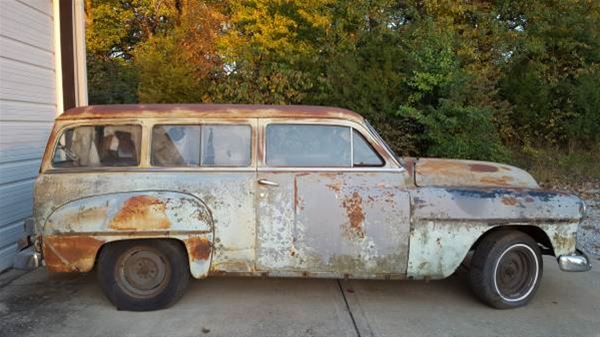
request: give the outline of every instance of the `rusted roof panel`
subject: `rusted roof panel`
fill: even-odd
[[[214,118],[275,118],[279,117],[288,118],[300,117],[305,118],[330,118],[350,120],[363,123],[363,117],[356,113],[342,108],[298,105],[248,105],[226,104],[141,104],[139,105],[102,105],[79,107],[68,110],[59,116],[57,120],[67,120],[113,118],[156,118],[167,117],[184,118],[188,117],[195,118],[209,117]]]

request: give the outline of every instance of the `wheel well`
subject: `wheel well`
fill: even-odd
[[[176,242],[179,247],[188,259],[189,259],[188,253],[184,243],[182,240],[174,238],[138,238],[134,239],[120,239],[107,242],[102,245],[98,250],[95,257],[94,261],[94,265],[93,269],[95,269],[97,264],[98,258],[103,250],[110,246],[118,243],[129,242],[134,242],[145,241],[154,240],[152,241],[160,240],[174,242]]]
[[[546,233],[540,228],[536,226],[532,225],[507,225],[505,226],[498,226],[493,228],[485,233],[480,237],[477,240],[472,246],[470,250],[471,251],[475,250],[483,239],[485,237],[493,233],[501,231],[519,231],[524,233],[528,235],[534,239],[540,246],[541,251],[543,255],[548,255],[555,256],[554,250],[550,239]]]

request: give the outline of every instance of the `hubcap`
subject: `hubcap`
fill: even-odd
[[[161,292],[166,286],[171,276],[171,270],[165,256],[159,251],[145,247],[133,247],[125,253],[120,256],[116,266],[117,268],[116,273],[118,285],[127,293],[131,296],[141,298],[150,298]]]
[[[494,284],[498,293],[505,301],[514,302],[525,299],[533,290],[538,278],[539,272],[539,266],[537,256],[531,247],[524,244],[516,244],[506,249],[498,260],[495,269],[495,275]]]

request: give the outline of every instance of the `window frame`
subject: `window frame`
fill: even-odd
[[[106,122],[93,121],[89,121],[72,123],[68,123],[60,127],[56,132],[56,136],[51,144],[51,150],[47,161],[47,165],[44,171],[59,172],[63,171],[76,172],[118,171],[128,170],[143,167],[144,159],[144,148],[145,128],[143,123],[138,120],[121,120],[117,121],[111,120],[106,120]],[[54,166],[54,160],[59,143],[62,137],[68,130],[80,127],[96,127],[94,126],[113,127],[132,126],[140,128],[140,133],[138,159],[137,165],[125,166],[88,166],[84,167],[80,166],[68,167],[58,167]]]
[[[255,161],[256,155],[255,151],[256,143],[256,130],[255,123],[250,119],[225,121],[221,120],[174,120],[164,119],[148,125],[147,146],[147,164],[149,169],[156,170],[189,171],[254,171],[256,166]],[[246,166],[200,166],[160,166],[152,164],[152,145],[154,128],[157,126],[200,126],[202,130],[202,125],[220,125],[245,126],[250,129],[250,142],[249,146],[250,160]],[[200,144],[200,153],[202,150],[202,144]],[[199,136],[202,137],[202,131]],[[201,152],[200,157],[201,160]]]
[[[258,125],[259,135],[259,148],[258,171],[338,171],[342,172],[347,171],[353,171],[357,172],[372,171],[402,172],[406,171],[401,165],[394,160],[389,153],[384,152],[384,145],[377,146],[372,143],[377,140],[367,128],[360,124],[355,122],[342,119],[333,119],[311,118],[299,119],[276,118],[261,118]],[[349,127],[351,132],[355,130],[363,137],[371,148],[381,159],[383,163],[381,166],[354,166],[354,161],[353,137],[351,137],[351,158],[352,162],[350,167],[327,167],[305,166],[270,166],[267,162],[267,127],[272,124],[294,124],[315,125],[336,126]]]

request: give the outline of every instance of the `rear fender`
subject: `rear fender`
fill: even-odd
[[[168,191],[138,191],[123,193],[115,193],[93,196],[67,202],[52,212],[45,222],[42,233],[44,259],[50,271],[65,272],[75,271],[88,272],[93,268],[98,251],[105,243],[123,240],[142,239],[176,239],[184,244],[187,252],[191,274],[197,278],[205,277],[208,273],[212,255],[213,221],[210,210],[199,198],[187,193]]]

